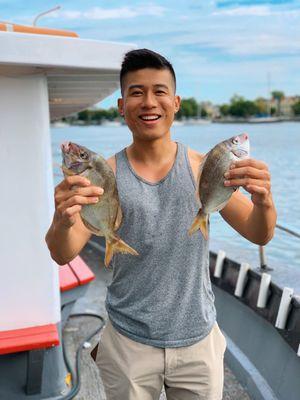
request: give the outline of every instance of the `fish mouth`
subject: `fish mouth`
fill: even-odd
[[[238,158],[246,158],[248,155],[248,151],[241,149],[234,149],[236,150],[232,150],[232,153]]]
[[[67,141],[61,144],[61,150],[65,153],[67,153],[65,154],[72,152],[70,151],[76,152],[78,150],[78,146],[75,144],[71,142]]]

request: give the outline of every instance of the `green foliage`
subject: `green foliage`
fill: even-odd
[[[242,96],[234,95],[231,100],[230,105],[225,104],[220,106],[220,111],[223,116],[232,116],[240,118],[246,118],[255,115],[259,114],[259,108],[255,102],[249,100],[245,100]]]
[[[224,104],[222,105],[221,105],[219,109],[220,109],[220,112],[222,116],[227,116],[229,115],[229,111],[230,107],[228,104]]]
[[[188,98],[186,99],[182,99],[180,109],[177,114],[177,118],[179,119],[186,118],[192,118],[197,116],[198,110],[198,105],[195,99],[193,98]]]
[[[200,112],[201,118],[205,118],[208,117],[208,113],[204,107],[201,108],[201,114]]]
[[[77,119],[85,123],[101,124],[103,121],[107,120],[112,121],[120,117],[119,113],[117,108],[111,107],[111,108],[107,110],[103,109],[89,110],[85,110],[77,114]]]
[[[272,91],[272,97],[275,101],[276,99],[277,105],[276,113],[279,117],[281,113],[281,102],[284,98],[285,96],[283,92],[281,91]]]
[[[281,102],[281,100],[285,97],[284,92],[280,91],[272,91],[271,96],[272,94],[272,98],[280,102]]]
[[[267,100],[263,98],[257,98],[254,102],[258,110],[258,114],[261,115],[267,115],[269,109]]]
[[[293,113],[298,116],[300,116],[300,100],[292,106]]]

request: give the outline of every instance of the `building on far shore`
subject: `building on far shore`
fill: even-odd
[[[278,115],[285,117],[293,117],[294,115],[293,109],[292,107],[297,103],[300,101],[300,96],[286,96],[279,102],[275,99],[272,98],[270,101],[270,110],[272,110],[273,109],[275,114]]]

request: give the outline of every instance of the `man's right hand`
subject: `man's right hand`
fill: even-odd
[[[88,204],[94,204],[98,202],[100,197],[103,193],[103,189],[96,186],[92,186],[89,180],[79,175],[73,175],[67,177],[59,184],[55,188],[55,214],[54,219],[56,224],[69,228],[75,224],[79,217],[79,213],[83,205]]]

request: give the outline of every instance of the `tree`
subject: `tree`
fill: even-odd
[[[300,99],[299,101],[295,103],[292,107],[292,108],[294,115],[299,116],[300,116]]]
[[[255,104],[258,110],[258,114],[261,116],[267,115],[268,113],[268,101],[265,99],[261,97],[255,100]]]
[[[177,114],[177,118],[180,119],[182,119],[182,117],[189,118],[196,117],[197,115],[198,109],[198,105],[195,99],[193,98],[189,98],[185,99],[182,99],[180,107],[180,109]]]
[[[230,106],[228,104],[224,104],[220,106],[219,109],[222,116],[228,116],[229,114],[229,110]]]
[[[254,102],[247,100],[246,100],[242,97],[238,96],[234,96],[231,101],[231,103],[228,110],[229,114],[236,117],[245,118],[258,114],[258,108]]]
[[[272,98],[276,101],[277,105],[277,115],[280,116],[281,114],[281,103],[285,96],[283,92],[281,91],[272,91],[271,96],[272,94]]]

